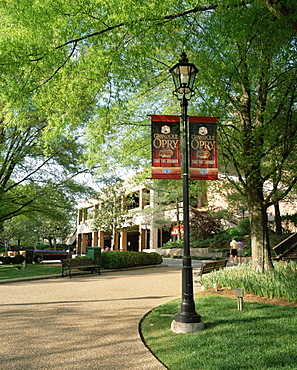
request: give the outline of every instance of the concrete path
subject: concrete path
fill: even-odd
[[[146,369],[151,370],[166,369],[154,357],[142,342],[137,328],[142,317],[153,308],[164,303],[181,297],[181,268],[162,267],[105,273],[99,275],[76,276],[71,279],[67,277],[63,278],[12,283],[0,285],[0,315],[1,320],[0,331],[1,338],[0,355],[0,370],[44,369],[59,370],[69,369],[118,370],[127,369],[131,370]]]

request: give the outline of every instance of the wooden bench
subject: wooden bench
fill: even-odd
[[[198,276],[201,280],[202,275],[226,267],[228,260],[226,259],[224,260],[210,261],[204,262],[200,269],[199,273],[194,273],[194,276]],[[197,283],[200,283],[200,280],[198,280],[193,282]]]
[[[61,260],[62,266],[62,278],[67,270],[70,278],[71,278],[71,271],[74,269],[78,269],[82,271],[88,271],[92,273],[97,270],[99,275],[100,275],[100,264],[94,264],[91,258],[77,258],[75,259],[69,258],[67,259],[63,259]]]

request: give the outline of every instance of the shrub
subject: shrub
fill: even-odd
[[[126,268],[131,267],[148,265],[161,264],[163,260],[161,255],[155,252],[151,253],[139,252],[117,251],[104,251],[101,255],[101,264],[103,268],[108,269]]]
[[[25,257],[23,255],[19,254],[15,255],[12,259],[12,264],[21,264],[25,261]]]
[[[249,218],[244,218],[240,220],[237,227],[238,231],[241,235],[249,235],[251,232],[250,222]]]
[[[191,236],[198,238],[207,238],[211,237],[216,234],[221,230],[221,220],[217,219],[214,213],[210,211],[201,211],[197,209],[192,209],[192,216],[190,220],[190,232]]]
[[[42,254],[38,254],[34,253],[33,262],[35,263],[39,263],[43,260],[43,256]]]
[[[183,248],[183,240],[178,240],[174,241],[169,241],[163,244],[161,248],[164,249],[181,248]]]
[[[219,248],[215,250],[215,252],[222,253],[229,253],[230,252],[229,248]]]
[[[12,264],[12,258],[8,256],[4,256],[6,257],[3,257],[2,262],[3,265],[7,265]]]

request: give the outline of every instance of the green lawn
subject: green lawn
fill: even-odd
[[[16,267],[22,267],[22,265],[0,265],[0,280],[5,279],[24,277],[39,276],[44,275],[61,274],[62,269],[61,264],[28,264],[26,268],[27,269],[19,269]]]
[[[150,312],[143,320],[141,324],[141,330],[145,343],[157,358],[170,370],[208,370],[269,369],[297,369],[297,342],[296,338],[297,318],[297,307],[255,303],[256,302],[244,302],[244,312],[238,311],[236,298],[230,298],[222,296],[204,294],[196,298],[196,310],[200,314],[205,325],[205,329],[196,333],[184,334],[176,334],[171,331],[170,326],[175,313],[179,312],[180,301],[174,301],[159,307]]]

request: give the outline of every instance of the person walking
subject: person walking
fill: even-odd
[[[243,244],[241,240],[239,240],[238,243],[237,256],[238,254],[239,263],[243,262],[242,261],[242,259],[244,252],[244,248]]]
[[[237,261],[238,249],[238,243],[235,238],[232,238],[232,241],[230,243],[230,257],[232,257],[233,261],[234,263],[236,259],[236,263]]]

